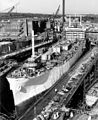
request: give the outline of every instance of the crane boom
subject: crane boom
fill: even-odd
[[[59,5],[55,13],[54,15],[53,13],[53,22],[58,13],[60,9],[60,5]]]
[[[11,13],[17,6],[19,3],[20,2],[17,3],[12,6],[8,8],[3,10],[3,12]]]
[[[57,15],[60,9],[60,5],[59,5],[57,10],[55,14],[55,17]]]
[[[14,10],[15,6],[12,6],[10,10],[7,12],[10,13]]]

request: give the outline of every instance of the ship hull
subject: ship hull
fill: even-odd
[[[78,49],[77,49],[75,54],[74,54],[72,58],[71,58],[67,61],[63,61],[65,62],[61,65],[59,65],[55,67],[41,75],[35,78],[17,78],[17,79],[15,78],[7,77],[8,82],[9,80],[10,85],[10,89],[14,90],[13,91],[14,99],[16,107],[17,106],[27,100],[43,92],[48,89],[52,86],[60,79],[62,75],[66,73],[69,69],[82,54],[83,52],[83,47],[81,44]]]

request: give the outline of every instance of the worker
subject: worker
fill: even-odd
[[[58,90],[56,88],[55,90],[56,94]]]

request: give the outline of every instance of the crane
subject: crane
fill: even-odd
[[[8,12],[6,13],[11,13],[15,8],[15,6],[12,6]]]
[[[8,8],[3,10],[3,12],[6,12],[7,10],[7,13],[11,13],[17,6],[19,3],[20,2],[17,3],[14,5]]]
[[[59,5],[54,16],[56,17],[60,9],[60,5]]]

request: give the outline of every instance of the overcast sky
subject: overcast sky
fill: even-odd
[[[20,12],[24,12],[28,13],[26,12],[35,13],[55,13],[57,8],[58,8],[58,7],[60,3],[61,8],[60,6],[60,11],[59,11],[61,14],[62,10],[62,0],[0,0],[0,11],[2,11],[17,3],[18,3],[16,9],[17,7],[17,11]],[[65,0],[65,13],[69,14],[73,13],[77,14],[81,13],[80,14],[84,13],[82,14],[87,13],[91,13],[98,14],[98,0]]]

